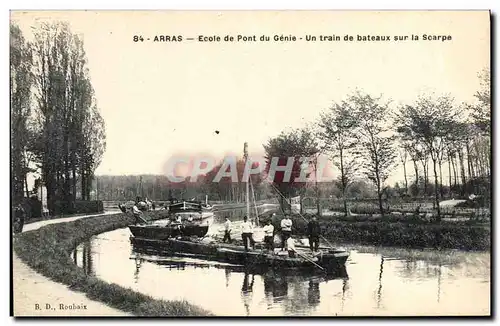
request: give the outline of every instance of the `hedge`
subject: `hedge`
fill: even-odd
[[[70,202],[60,201],[54,202],[54,210],[53,215],[68,214],[82,214],[95,213],[102,212],[104,209],[102,201],[89,201],[78,200]]]

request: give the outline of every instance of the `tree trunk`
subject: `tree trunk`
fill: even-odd
[[[342,195],[344,210],[344,216],[347,216],[348,214],[347,206],[346,193],[346,183],[345,172],[343,164],[343,153],[341,149],[340,152],[340,165],[341,177]]]
[[[466,194],[465,193],[466,182],[467,182],[465,169],[464,162],[464,157],[462,149],[460,149],[458,153],[459,153],[459,161],[461,173],[462,183],[462,195]]]
[[[425,177],[424,184],[426,195],[427,195],[428,188],[429,184],[429,166],[428,161],[426,161],[425,166]]]
[[[320,204],[319,191],[316,199],[316,203],[317,213],[318,217],[322,217],[320,216],[322,215],[321,208]]]
[[[93,181],[93,177],[90,171],[87,171],[87,195],[86,193],[87,200],[91,200],[90,195],[91,190],[92,192],[93,185],[92,187]]]
[[[76,165],[73,156],[72,163],[72,200],[75,201],[76,201],[77,184],[76,169]]]
[[[86,170],[83,164],[80,168],[81,180],[81,199],[83,200],[87,200],[86,196],[87,190],[86,191],[87,185],[87,179]]]
[[[418,196],[419,194],[419,178],[418,169],[418,165],[416,160],[413,160],[415,173],[415,180],[416,194],[414,195]]]
[[[44,181],[46,189],[47,207],[51,216],[55,215],[54,198],[55,197],[54,192],[54,183],[53,176],[49,173],[51,172],[48,172],[44,173]]]
[[[454,181],[453,179],[454,187],[456,188],[458,184],[458,176],[456,162],[455,158],[456,160],[455,154],[452,158],[451,162],[453,171],[453,175]]]
[[[424,161],[422,161],[423,170],[424,176],[424,196],[427,196],[427,186],[428,178],[427,171],[428,173],[427,167],[427,163],[426,165]]]
[[[441,220],[441,215],[439,203],[439,193],[437,185],[435,188],[435,202],[437,210],[437,221],[440,222]],[[436,186],[438,183],[438,179],[437,164],[436,159],[431,160],[433,161],[434,178],[435,184]]]
[[[442,162],[440,159],[438,163],[439,165],[439,187],[441,199],[445,198],[444,197],[443,181],[442,178]]]
[[[467,140],[466,145],[466,150],[467,162],[469,178],[472,189],[474,189],[475,182],[474,181],[474,176],[475,176],[473,168],[473,164],[471,156],[469,143]]]
[[[30,197],[29,192],[29,190],[27,178],[27,174],[24,174],[24,183],[26,191],[26,198],[29,198]]]
[[[82,179],[82,199],[85,200],[89,200],[88,195],[89,191],[88,190],[88,177],[86,172],[84,172]]]
[[[318,184],[318,179],[317,162],[318,158],[317,156],[314,162],[315,176],[315,192],[316,202],[317,216],[320,217],[321,215],[320,198],[320,194]]]
[[[64,174],[63,191],[63,195],[64,205],[66,208],[66,212],[64,213],[72,213],[71,208],[72,207],[71,203],[70,192],[71,187],[70,182],[70,172],[69,161],[68,138],[68,133],[69,132],[65,131],[64,142],[64,147],[65,151],[64,156]]]
[[[408,182],[407,175],[406,166],[406,162],[404,162],[403,165],[404,174],[405,184],[405,194],[408,194]]]
[[[451,158],[452,157],[448,156],[448,165],[449,181],[449,195],[450,199],[452,195],[452,179],[451,164]]]
[[[381,182],[377,181],[377,191],[378,201],[380,213],[382,217],[383,218],[385,217],[384,212],[382,199],[382,195],[381,190],[380,183]]]

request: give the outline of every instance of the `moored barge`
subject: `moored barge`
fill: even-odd
[[[135,251],[147,253],[152,252],[170,255],[187,256],[194,256],[209,260],[214,260],[234,264],[257,267],[265,267],[275,269],[299,269],[320,270],[327,273],[334,273],[344,266],[349,256],[348,252],[334,249],[322,250],[314,254],[310,253],[297,247],[296,257],[290,257],[287,252],[277,249],[270,251],[258,247],[253,250],[245,250],[242,246],[231,244],[212,242],[214,243],[207,242],[205,238],[185,237],[171,238],[163,240],[158,240],[149,238],[131,237],[130,239]]]

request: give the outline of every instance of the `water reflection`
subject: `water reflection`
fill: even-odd
[[[341,307],[340,311],[343,312],[344,310],[344,306],[346,299],[346,294],[349,289],[348,279],[346,278],[344,278],[342,282],[342,290],[341,303]]]
[[[439,304],[440,300],[441,284],[441,268],[442,268],[441,264],[439,264],[438,269],[438,273],[437,290],[437,301]]]
[[[82,244],[73,251],[73,262],[78,265],[81,266],[84,271],[87,275],[94,275],[93,262],[92,241],[86,241]]]
[[[238,275],[242,276],[240,286],[240,299],[244,310],[244,314],[248,316],[253,315],[254,297],[256,284],[262,285],[264,294],[264,301],[269,311],[282,306],[287,314],[307,314],[319,306],[321,301],[320,284],[337,279],[343,279],[343,296],[347,287],[347,272],[345,268],[340,269],[336,274],[327,276],[323,274],[313,275],[299,271],[287,270],[278,271],[274,270],[260,270],[247,266],[223,264],[195,259],[190,259],[183,257],[150,256],[137,254],[134,274],[135,284],[138,280],[139,271],[144,262],[151,263],[172,270],[184,270],[188,272],[203,269],[209,270],[207,275],[211,275],[210,271],[224,270],[224,285],[226,289],[232,288],[233,273],[238,281]]]
[[[252,296],[253,288],[255,280],[255,275],[251,275],[251,279],[249,282],[250,274],[246,272],[245,272],[243,280],[243,284],[241,289],[242,299],[245,308],[246,314],[248,317],[250,314],[250,305],[252,300]]]
[[[318,281],[310,280],[308,286],[308,293],[307,297],[309,305],[314,307],[318,305],[320,302],[320,286]]]
[[[379,284],[377,292],[377,308],[380,308],[381,301],[382,295],[382,281],[383,269],[384,261],[384,257],[382,254],[381,259],[379,273]]]
[[[288,283],[285,277],[281,275],[277,274],[270,272],[272,273],[267,273],[263,275],[264,291],[267,296],[275,303],[282,302],[283,298],[287,296],[288,292]]]
[[[106,233],[80,245],[71,255],[76,264],[88,274],[96,276],[108,282],[115,283],[163,300],[186,300],[209,310],[218,315],[258,316],[271,315],[361,315],[365,316],[388,315],[489,314],[489,253],[467,253],[464,260],[459,252],[455,264],[437,262],[436,256],[426,261],[418,253],[418,259],[401,258],[398,251],[390,252],[387,248],[382,255],[375,250],[368,252],[360,252],[353,250],[346,269],[333,276],[303,274],[292,271],[255,270],[242,266],[232,265],[186,257],[173,257],[154,252],[140,253],[130,249],[129,232],[125,229]]]
[[[226,288],[230,287],[229,286],[230,279],[230,275],[231,273],[229,269],[226,269],[224,270],[225,272]]]
[[[143,259],[139,257],[141,256],[137,256],[135,259],[135,267],[134,277],[135,283],[138,283],[139,277],[139,273],[142,263]]]

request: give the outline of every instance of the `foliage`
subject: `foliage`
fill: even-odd
[[[275,138],[271,138],[264,146],[265,152],[266,166],[265,170],[270,182],[287,198],[298,195],[303,191],[310,173],[309,169],[305,169],[310,166],[312,158],[319,153],[320,150],[313,132],[308,129],[299,129],[287,132],[283,132]],[[284,171],[273,171],[272,166],[274,163],[278,166],[285,166],[291,162],[290,174]],[[281,209],[285,211],[285,203],[280,196]],[[302,178],[301,171],[305,171],[305,178]]]
[[[490,227],[482,225],[472,225],[467,222],[450,222],[432,223],[416,219],[402,221],[400,216],[389,215],[385,219],[375,218],[363,221],[353,220],[331,220],[323,218],[319,220],[325,238],[334,243],[375,245],[380,246],[390,246],[408,248],[426,248],[472,250],[489,250],[491,245],[490,239]],[[307,223],[302,218],[292,217],[297,235],[305,235]]]
[[[403,140],[414,140],[421,144],[430,156],[433,164],[434,176],[434,184],[439,185],[438,178],[437,164],[441,163],[447,139],[453,132],[453,127],[456,126],[456,121],[457,114],[453,106],[453,99],[448,96],[440,96],[436,98],[428,96],[422,96],[416,101],[415,105],[406,105],[401,108],[397,118],[397,130]],[[439,198],[439,188],[435,187],[435,201],[438,213],[437,218],[440,219]]]
[[[340,104],[336,103],[320,116],[319,129],[320,127],[319,136],[323,143],[326,150],[330,154],[334,164],[340,171],[340,175],[338,178],[338,184],[344,199],[344,211],[347,215],[347,205],[346,196],[348,188],[354,180],[355,175],[358,168],[356,157],[352,154],[356,147],[358,140],[359,121],[356,115],[352,103],[343,100]]]
[[[477,127],[483,132],[488,135],[491,133],[491,90],[490,71],[485,68],[478,75],[480,82],[480,89],[475,95],[479,103],[476,105],[471,107],[472,111],[472,116]]]
[[[358,157],[362,162],[362,169],[367,178],[375,185],[379,202],[380,213],[384,216],[384,211],[382,203],[382,195],[384,191],[386,181],[395,165],[396,154],[393,146],[394,142],[394,136],[390,135],[387,121],[389,114],[388,102],[383,102],[381,97],[376,98],[358,91],[349,98],[360,124],[359,132],[360,136],[358,150]]]
[[[30,144],[33,140],[33,134],[30,128],[29,121],[32,110],[31,103],[31,89],[33,82],[32,66],[33,64],[33,55],[30,43],[25,41],[21,31],[17,25],[11,24],[10,29],[10,95],[11,133],[11,159],[10,163],[11,169],[11,192],[13,197],[14,203],[20,203],[25,193],[26,176],[31,170],[29,165],[30,161],[28,151]]]
[[[72,33],[67,23],[58,22],[54,23],[41,23],[33,27],[34,43],[25,43],[20,31],[15,25],[11,25],[11,114],[13,118],[12,132],[13,146],[13,162],[12,166],[14,182],[13,192],[19,197],[21,182],[28,172],[35,172],[28,169],[30,160],[40,169],[42,182],[38,181],[38,185],[45,184],[49,211],[54,212],[55,201],[64,201],[69,208],[77,197],[77,182],[81,182],[79,189],[81,199],[88,201],[94,172],[101,160],[105,147],[105,126],[96,104],[87,66],[87,61],[81,37]],[[35,104],[31,111],[30,104]]]
[[[246,181],[244,180],[246,163],[242,158],[230,165],[229,166],[226,158],[225,161],[218,164],[205,175],[201,175],[201,190],[212,199],[236,202],[245,202],[245,197]],[[249,195],[252,196],[252,189],[256,200],[259,200],[263,197],[265,185],[262,184],[263,180],[262,173],[248,175],[251,186]],[[228,176],[225,176],[219,179],[220,176],[228,175],[230,170],[235,169],[235,174],[237,178],[237,182],[233,182],[232,178]],[[249,169],[255,169],[259,168],[259,162],[249,162]]]
[[[103,205],[102,201],[87,201],[77,200],[72,203],[72,207],[66,207],[66,202],[62,201],[56,201],[54,208],[54,215],[67,214],[73,214],[94,213],[103,212]]]

